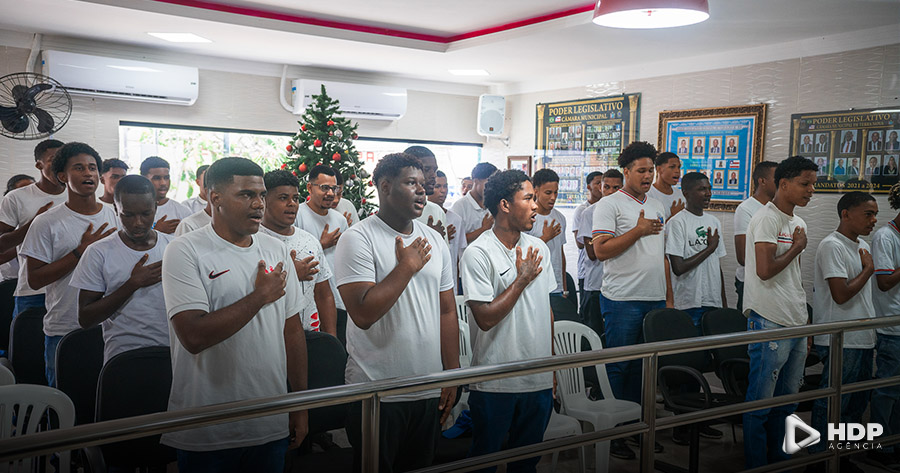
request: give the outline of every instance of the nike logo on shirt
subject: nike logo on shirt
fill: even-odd
[[[225,270],[218,273],[214,273],[214,271],[211,271],[208,276],[210,280],[211,279],[215,279],[224,274],[230,271],[231,270]]]
[[[510,271],[511,268],[506,268],[508,269],[500,273],[500,276],[502,276],[506,274],[506,273]]]

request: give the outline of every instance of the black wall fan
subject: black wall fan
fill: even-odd
[[[9,138],[25,140],[45,138],[63,127],[71,116],[72,102],[70,95],[60,83],[50,77],[33,73],[16,73],[0,77],[0,134]]]

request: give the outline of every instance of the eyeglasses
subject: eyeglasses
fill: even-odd
[[[341,187],[336,185],[318,184],[310,184],[310,185],[318,187],[322,192],[327,193],[330,191],[334,193],[337,193],[340,188]]]

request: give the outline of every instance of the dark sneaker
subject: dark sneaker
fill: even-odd
[[[616,458],[628,460],[632,460],[636,458],[635,453],[628,447],[623,439],[615,439],[610,442],[610,447],[609,454]]]
[[[639,435],[635,435],[627,438],[628,444],[635,447],[640,448],[640,439]],[[665,450],[663,447],[658,441],[654,443],[654,453],[661,453]]]
[[[672,439],[674,444],[682,446],[686,446],[690,444],[690,432],[689,428],[685,427],[675,427],[673,430],[673,434]]]
[[[702,425],[699,430],[699,435],[702,437],[712,439],[721,439],[723,436],[723,432],[705,425]]]

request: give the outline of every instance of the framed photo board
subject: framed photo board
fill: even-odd
[[[507,161],[507,169],[515,169],[520,170],[530,177],[532,173],[532,156],[508,156]]]

